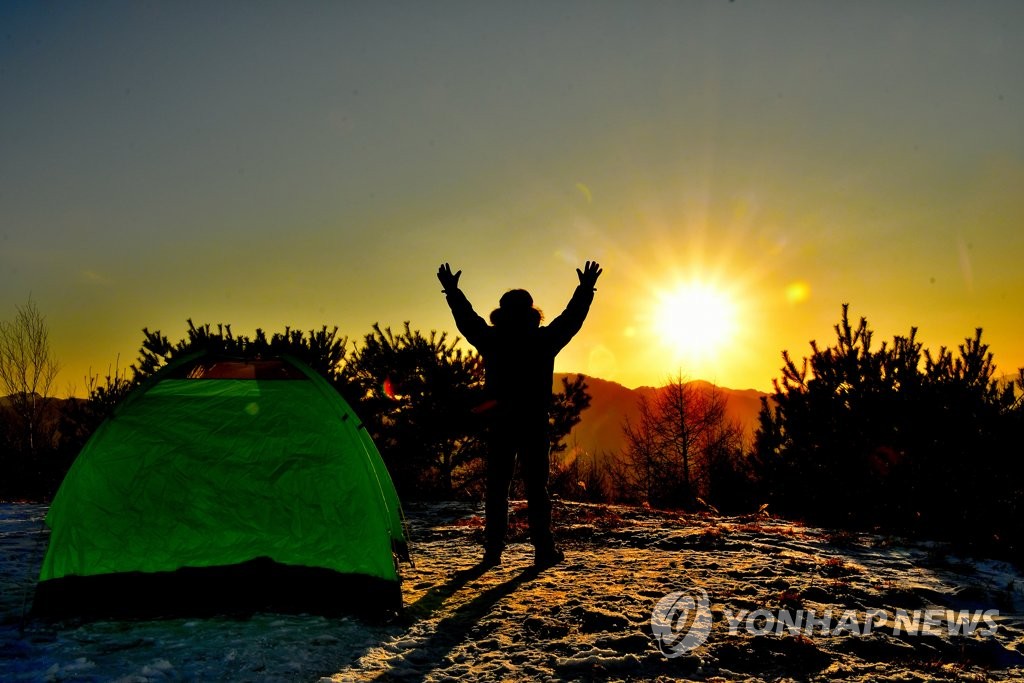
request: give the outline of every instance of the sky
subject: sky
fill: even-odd
[[[506,289],[526,287],[549,320],[567,304],[585,260],[598,260],[604,269],[586,326],[557,358],[556,370],[591,374],[632,387],[661,384],[675,376],[706,379],[732,388],[769,390],[785,349],[800,359],[813,339],[828,343],[844,303],[873,326],[878,342],[916,327],[926,348],[954,347],[981,327],[1003,373],[1024,365],[1024,75],[1024,2],[871,2],[693,1],[480,3],[452,2],[3,2],[0,11],[0,320],[9,320],[30,299],[46,317],[52,346],[63,367],[56,394],[82,393],[86,377],[134,363],[145,327],[182,339],[187,321],[231,324],[236,333],[333,326],[357,344],[374,324],[457,333],[435,275],[440,262],[450,262],[477,311],[486,316]]]

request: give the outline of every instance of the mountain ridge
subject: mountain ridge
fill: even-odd
[[[601,454],[614,456],[623,452],[626,441],[621,428],[627,420],[634,421],[639,417],[639,401],[643,398],[652,399],[666,387],[643,386],[631,389],[617,382],[579,373],[554,373],[554,390],[560,392],[563,378],[572,378],[579,374],[584,375],[591,398],[591,406],[582,413],[580,422],[566,438],[570,451],[588,453],[596,457]],[[726,399],[726,418],[741,425],[745,448],[752,444],[762,397],[770,398],[770,394],[753,389],[732,389],[715,385],[704,380],[692,380],[683,383],[703,387],[715,387]]]

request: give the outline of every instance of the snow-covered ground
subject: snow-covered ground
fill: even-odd
[[[832,532],[765,519],[680,515],[627,507],[558,503],[554,512],[567,562],[539,573],[532,570],[530,547],[524,543],[522,503],[515,506],[514,540],[502,565],[482,573],[465,572],[477,559],[482,522],[478,505],[452,503],[408,506],[415,566],[403,566],[406,613],[387,625],[309,616],[259,614],[249,617],[70,623],[22,622],[23,604],[30,595],[45,545],[41,505],[0,505],[0,680],[243,681],[641,680],[680,679],[713,681],[846,680],[851,681],[1024,680],[1024,575],[1002,562],[952,557],[936,544],[898,543],[885,537]],[[969,625],[950,628],[946,610],[955,610]],[[699,607],[710,613],[709,634],[703,631]]]

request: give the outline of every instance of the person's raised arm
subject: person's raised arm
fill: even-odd
[[[576,269],[579,281],[570,301],[563,312],[548,324],[547,328],[551,336],[553,349],[556,353],[567,344],[576,333],[580,330],[587,315],[596,290],[596,281],[603,271],[596,261],[587,261],[583,270]]]
[[[449,264],[444,262],[438,269],[437,277],[441,284],[458,329],[468,342],[480,350],[482,345],[486,345],[489,327],[486,321],[475,312],[464,293],[459,289],[458,285],[462,270],[453,273]]]

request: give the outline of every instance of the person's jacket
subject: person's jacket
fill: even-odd
[[[473,308],[463,292],[456,288],[445,293],[459,332],[473,345],[483,358],[485,369],[485,392],[504,412],[521,413],[546,413],[551,401],[555,356],[581,328],[594,297],[594,289],[583,285],[577,287],[565,310],[547,325],[524,328],[509,328],[489,325]]]

